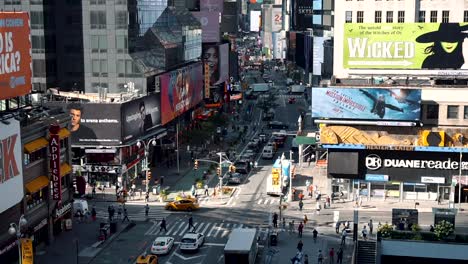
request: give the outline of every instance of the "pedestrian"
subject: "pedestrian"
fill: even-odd
[[[373,221],[374,220],[370,219],[368,224],[369,228],[369,234],[372,235],[373,233]]]
[[[149,206],[147,203],[145,206],[145,217],[148,218],[149,210]]]
[[[304,221],[303,219],[304,225],[307,224],[308,220],[308,218],[306,214],[304,214]]]
[[[300,199],[301,203],[304,198],[304,196],[303,192],[300,192],[298,195],[299,201]]]
[[[83,218],[84,216],[82,211],[80,210],[78,210],[78,214],[79,222],[82,223],[83,222]]]
[[[302,238],[303,230],[304,226],[302,222],[301,222],[298,227],[298,233],[300,238]]]
[[[441,204],[442,196],[440,193],[437,199],[438,205],[440,205]]]
[[[275,212],[273,216],[273,224],[274,228],[277,228],[278,214]]]
[[[195,184],[193,184],[191,188],[192,197],[193,196],[195,196],[196,190]]]
[[[188,224],[188,228],[192,228],[192,232],[195,232],[195,227],[193,223],[193,218],[191,215],[188,220],[189,226]]]
[[[91,211],[92,220],[95,221],[96,221],[97,212],[96,211],[96,210],[94,205]]]
[[[320,213],[321,207],[320,202],[317,202],[316,205],[316,214],[319,215]]]
[[[434,232],[435,230],[433,226],[434,225],[430,225],[430,232]]]
[[[336,234],[339,234],[339,229],[340,225],[341,225],[339,221],[337,221],[335,225],[335,228]]]
[[[109,221],[112,221],[111,212],[111,205],[109,205],[108,208],[108,215]]]
[[[149,192],[146,192],[145,198],[145,202],[149,202]]]
[[[323,257],[322,252],[320,249],[318,252],[318,264],[322,264],[323,262]]]
[[[163,218],[160,224],[160,232],[164,229],[165,232],[167,232],[166,226],[166,222],[165,218]]]
[[[341,246],[337,253],[337,264],[342,264],[343,256],[343,249]]]
[[[334,248],[331,248],[329,252],[329,262],[330,264],[334,264],[334,254],[335,256]]]
[[[359,197],[359,207],[362,207],[362,204],[363,200],[361,194]]]
[[[299,252],[302,252],[303,247],[303,243],[302,240],[299,240],[298,245],[297,243],[297,248]]]
[[[85,209],[84,218],[85,216],[85,223],[86,223],[90,222],[91,214],[89,210],[87,209]]]
[[[290,222],[289,223],[289,233],[292,234],[294,233],[294,220]]]
[[[299,203],[299,208],[301,212],[303,208],[303,204],[304,205],[302,200],[300,200]]]
[[[283,218],[282,224],[282,228],[285,232],[286,230],[286,221],[284,217]]]
[[[207,196],[208,196],[209,193],[209,189],[207,184],[205,184],[204,189],[204,195]]]
[[[163,186],[164,178],[164,176],[161,176],[160,179],[160,186]]]
[[[314,243],[316,243],[318,235],[318,232],[316,228],[314,228],[313,231],[313,237]]]
[[[366,239],[367,241],[367,235],[368,231],[365,225],[364,226],[362,231],[362,235],[365,241]]]
[[[345,246],[347,234],[346,229],[343,229],[341,236],[341,245],[344,246]]]
[[[304,263],[302,264],[309,264],[308,255],[309,254],[305,254],[304,257]]]
[[[122,219],[122,214],[123,210],[121,204],[118,209],[118,218],[119,220]]]
[[[96,188],[94,185],[92,188],[92,197],[94,198],[96,194]]]
[[[122,221],[122,224],[126,219],[129,223],[130,221],[130,220],[128,216],[128,212],[126,208],[125,207],[123,213],[124,217]]]

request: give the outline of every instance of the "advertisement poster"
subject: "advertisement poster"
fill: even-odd
[[[201,11],[216,12],[222,13],[223,11],[223,0],[200,0],[200,9]]]
[[[5,120],[10,124],[0,123],[0,192],[2,195],[2,201],[0,204],[0,213],[19,203],[23,198],[23,190],[24,192],[22,169],[22,147],[19,121],[12,119]]]
[[[122,135],[124,143],[133,140],[140,138],[146,135],[150,135],[153,130],[159,127],[161,123],[160,100],[159,94],[152,94],[147,96],[134,100],[122,104]]]
[[[272,10],[272,15],[271,19],[272,19],[271,23],[272,26],[271,31],[273,32],[277,32],[281,31],[282,27],[282,8],[280,7],[273,7]]]
[[[60,102],[48,102],[45,104],[49,107],[62,107],[64,111],[70,114],[71,122],[70,121],[71,127],[70,128],[72,145],[109,146],[121,144],[121,118],[120,114],[121,110],[121,104],[111,103],[86,103],[74,102],[70,103]]]
[[[32,239],[26,238],[22,238],[20,244],[21,242],[21,248],[22,264],[33,264],[33,250]]]
[[[251,11],[250,12],[250,31],[253,32],[257,32],[260,30],[261,16],[261,11],[257,11],[253,10]]]
[[[344,33],[344,58],[343,63],[344,68],[387,69],[468,69],[468,58],[464,58],[464,54],[468,54],[468,40],[465,39],[468,35],[468,23],[406,23],[382,24],[362,23],[356,24],[346,23]]]
[[[209,68],[210,81],[210,85],[212,86],[223,83],[225,81],[229,78],[229,45],[230,44],[226,43],[221,45],[205,46],[203,52],[203,61],[208,64]]]
[[[203,81],[202,64],[198,62],[197,64],[191,65],[178,70],[163,74],[160,78],[161,82],[161,123],[164,125],[181,114],[198,104],[203,98]]]
[[[30,93],[31,89],[31,80],[32,76],[31,69],[31,48],[30,35],[29,18],[28,13],[20,12],[0,12],[0,100],[12,98]]]
[[[200,22],[202,27],[202,42],[211,43],[215,42],[219,42],[220,37],[219,18],[220,13],[218,12],[212,12],[204,11],[202,12],[192,12],[193,16],[197,18]]]
[[[369,88],[365,89],[349,88],[312,88],[312,118],[344,119],[379,120],[420,120],[421,98],[421,90],[413,89],[391,89]]]
[[[49,128],[49,143],[50,163],[49,167],[50,171],[52,187],[52,198],[57,201],[61,201],[62,197],[61,171],[60,156],[60,135],[59,137],[60,126],[56,124],[52,124]]]

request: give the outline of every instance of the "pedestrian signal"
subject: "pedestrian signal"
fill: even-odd
[[[195,160],[194,165],[194,169],[197,170],[198,168],[198,160]]]

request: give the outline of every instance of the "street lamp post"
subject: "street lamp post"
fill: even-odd
[[[19,255],[19,264],[22,264],[21,239],[22,234],[21,232],[21,228],[27,224],[27,221],[23,214],[22,216],[21,214],[19,221],[18,220],[18,224],[14,223],[10,223],[10,228],[9,226],[8,233],[11,235],[16,235],[18,247]]]
[[[284,154],[283,152],[280,158],[280,193],[280,197],[279,206],[280,211],[279,220],[282,221],[282,213],[283,205],[282,207],[283,195],[283,166]]]
[[[149,148],[150,144],[154,146],[156,146],[157,142],[156,143],[156,138],[152,138],[146,142],[144,141],[138,141],[137,143],[137,147],[140,148],[143,144],[144,148],[145,162],[145,166],[144,170],[145,170],[146,189],[146,194],[149,194],[149,185],[148,172],[149,168],[148,164]]]
[[[288,201],[291,202],[293,201],[292,186],[292,157],[293,151],[290,151],[290,169],[289,176],[290,174],[289,178],[290,182],[289,183],[289,194]]]

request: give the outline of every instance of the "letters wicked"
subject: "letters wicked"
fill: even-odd
[[[368,43],[368,38],[348,38],[347,41],[348,42],[349,56],[351,58],[398,58],[400,59],[413,58],[415,54],[415,44],[412,42],[405,42],[401,41],[391,42],[376,42]]]

